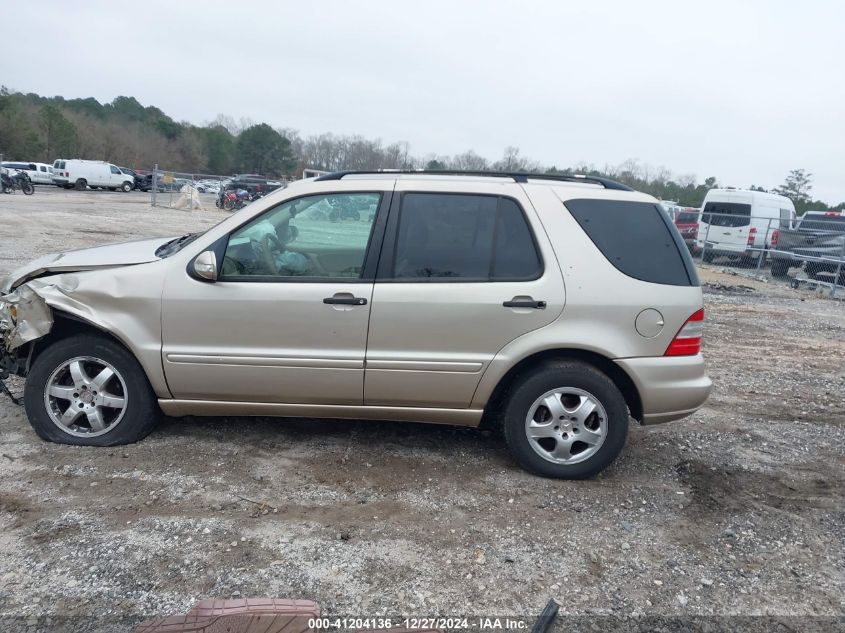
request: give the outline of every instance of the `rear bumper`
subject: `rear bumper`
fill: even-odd
[[[703,356],[699,355],[692,356],[627,358],[614,361],[633,379],[641,398],[643,409],[642,424],[654,424],[668,422],[685,417],[693,413],[703,405],[712,390],[712,382],[706,374]]]

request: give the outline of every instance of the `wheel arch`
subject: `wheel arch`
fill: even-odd
[[[137,361],[150,385],[155,385],[156,383],[145,365],[132,348],[122,337],[100,325],[79,316],[51,307],[53,315],[53,324],[49,332],[44,336],[33,341],[30,355],[27,361],[27,372],[37,357],[56,342],[74,336],[87,334],[101,337],[110,340],[123,348]]]
[[[629,409],[631,416],[638,421],[642,421],[643,411],[642,399],[634,382],[626,372],[609,358],[593,351],[575,348],[556,348],[537,352],[522,359],[509,369],[497,384],[485,406],[481,424],[481,428],[489,428],[496,424],[498,411],[500,412],[511,387],[520,375],[535,368],[561,360],[575,360],[589,364],[607,375],[620,391]]]

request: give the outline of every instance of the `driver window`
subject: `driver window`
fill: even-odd
[[[303,277],[308,278],[355,279],[360,277],[373,223],[382,194],[350,192],[308,196],[285,202],[270,209],[230,235],[222,263],[221,280],[245,280],[251,277]]]
[[[110,170],[112,174],[119,174],[121,173],[119,169],[118,168],[114,166],[110,166]]]

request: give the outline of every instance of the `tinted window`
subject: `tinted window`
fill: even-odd
[[[741,227],[750,225],[751,205],[747,204],[720,202],[707,202],[704,207],[702,221],[703,223],[715,226],[732,227]]]
[[[565,205],[581,227],[611,264],[626,275],[648,282],[672,285],[698,285],[698,280],[689,253],[675,227],[670,223],[659,205],[649,203],[590,199],[566,201]]]
[[[681,212],[678,216],[676,222],[679,224],[690,224],[698,222],[698,212]]]
[[[836,216],[814,215],[803,217],[797,227],[801,230],[840,232],[845,232],[845,216],[835,215]]]
[[[353,279],[361,276],[372,225],[381,197],[379,193],[344,193],[313,195],[285,202],[267,211],[234,232],[229,238],[222,265],[222,279],[244,279],[251,277],[291,277]]]
[[[114,166],[110,166],[110,170],[112,174],[121,174],[121,170]]]
[[[537,278],[541,273],[541,263],[529,228],[520,207],[511,200],[494,196],[409,193],[402,197],[394,257],[393,277],[400,279],[454,279],[472,281],[499,281]]]

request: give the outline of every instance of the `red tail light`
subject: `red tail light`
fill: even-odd
[[[695,355],[700,352],[703,329],[704,313],[704,308],[697,311],[688,319],[670,344],[663,356],[680,356]]]
[[[756,228],[754,227],[750,227],[748,235],[747,246],[753,246],[755,241],[756,235]]]
[[[772,233],[770,242],[772,247],[776,247],[779,240],[779,238],[780,233],[779,229],[775,229]]]

